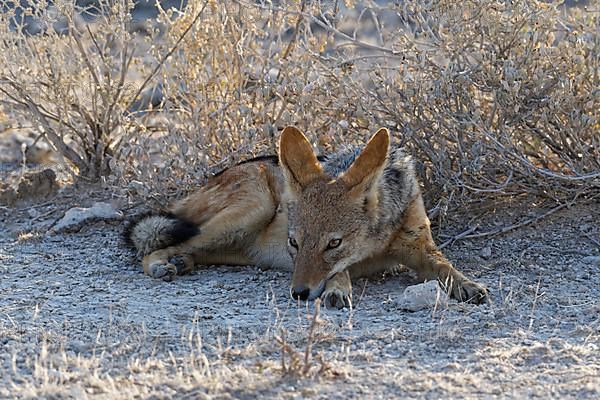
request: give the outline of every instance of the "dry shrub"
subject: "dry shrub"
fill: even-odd
[[[144,38],[131,31],[133,1],[102,1],[98,7],[81,8],[68,1],[37,1],[27,0],[21,2],[23,8],[15,7],[13,2],[1,1],[0,5],[6,12],[0,15],[0,31],[3,39],[0,44],[0,92],[3,96],[1,103],[16,116],[32,121],[36,129],[37,140],[44,139],[61,155],[79,177],[94,180],[109,175],[114,165],[114,156],[124,135],[132,126],[131,110],[140,97],[141,85],[137,84],[137,76],[147,74],[148,66],[143,62],[146,51],[159,33],[151,30]],[[81,14],[98,16],[89,25],[83,21]],[[29,33],[34,22],[39,33],[33,35]]]
[[[424,164],[424,179],[428,187],[449,196],[468,197],[475,193],[510,194],[530,192],[560,200],[600,187],[600,136],[598,76],[600,41],[598,30],[598,10],[592,11],[582,8],[567,8],[530,1],[501,2],[495,1],[440,1],[431,3],[411,2],[396,10],[404,28],[401,32],[382,32],[382,45],[393,50],[391,63],[370,63],[366,68],[371,88],[354,90],[352,85],[340,85],[349,89],[346,97],[368,98],[362,106],[375,114],[375,120],[401,133],[402,140],[414,149]]]
[[[275,342],[279,345],[281,353],[280,363],[282,375],[300,378],[310,378],[333,377],[337,375],[331,367],[324,359],[322,353],[318,352],[314,355],[314,348],[323,339],[323,335],[319,330],[319,326],[324,323],[319,319],[320,314],[321,300],[316,298],[313,314],[310,319],[310,325],[306,337],[306,342],[303,349],[298,349],[288,342],[286,336],[286,332],[283,328],[279,335],[274,336]]]
[[[381,125],[392,129],[396,141],[408,146],[415,155],[428,195],[444,207],[488,195],[532,193],[561,201],[597,192],[600,186],[599,55],[598,10],[532,1],[412,1],[399,3],[282,1],[275,3],[238,0],[225,2],[190,2],[184,11],[164,10],[157,20],[165,35],[153,30],[134,40],[127,11],[132,4],[113,2],[116,12],[103,13],[93,25],[104,24],[94,35],[85,27],[72,27],[66,33],[29,37],[6,31],[1,58],[3,72],[16,63],[27,66],[27,74],[3,74],[0,86],[14,108],[30,114],[44,129],[43,133],[85,176],[107,176],[112,183],[128,184],[144,196],[166,197],[185,191],[219,169],[253,155],[275,152],[279,129],[290,123],[302,128],[321,151],[333,150],[343,143],[361,143]],[[160,91],[160,103],[143,111],[129,107],[148,84]],[[41,89],[35,98],[44,107],[32,108],[22,88]],[[56,117],[44,123],[40,110]]]
[[[124,148],[123,153],[144,156],[135,163],[133,173],[138,181],[160,183],[158,187],[178,190],[197,183],[204,177],[237,161],[264,153],[275,154],[279,130],[285,125],[294,123],[309,128],[323,118],[314,108],[309,96],[301,95],[302,89],[313,80],[319,79],[318,71],[308,68],[313,62],[313,54],[306,48],[318,46],[313,36],[304,31],[304,16],[282,11],[266,12],[258,7],[247,7],[234,2],[197,2],[189,5],[184,16],[174,20],[163,39],[172,46],[183,37],[176,54],[169,60],[160,77],[160,84],[166,99],[160,109],[146,115],[143,126],[154,133],[145,136],[133,135]],[[129,164],[123,164],[124,170],[118,175],[129,176],[132,171]],[[135,185],[146,195],[154,192],[144,185]],[[155,149],[155,153],[143,155],[149,145]],[[171,17],[167,13],[161,19],[166,25]],[[191,27],[187,36],[182,34]],[[192,22],[200,16],[198,23]]]

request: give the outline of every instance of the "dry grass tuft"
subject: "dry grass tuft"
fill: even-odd
[[[306,341],[304,350],[294,348],[293,345],[287,342],[285,329],[281,330],[280,334],[274,337],[276,343],[280,346],[281,354],[281,373],[285,376],[290,376],[304,378],[330,377],[335,376],[335,372],[325,359],[323,353],[314,354],[314,348],[322,338],[319,335],[318,328],[323,322],[319,319],[321,303],[321,299],[315,299],[314,312],[312,316],[309,330],[305,339]]]

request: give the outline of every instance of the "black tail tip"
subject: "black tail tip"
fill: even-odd
[[[172,243],[169,245],[175,245],[183,242],[189,239],[194,236],[198,235],[200,231],[198,226],[192,222],[188,220],[178,217],[172,214],[169,214],[169,218],[176,220],[175,224],[171,227],[170,236],[172,239]]]

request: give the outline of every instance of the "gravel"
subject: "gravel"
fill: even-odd
[[[39,206],[0,207],[0,398],[168,398],[177,397],[204,398],[430,398],[451,397],[474,398],[598,398],[600,394],[600,278],[598,272],[600,220],[597,203],[561,210],[533,225],[487,240],[459,241],[443,250],[465,274],[489,286],[493,300],[491,305],[476,306],[450,301],[445,305],[412,312],[400,309],[396,300],[407,286],[418,283],[410,273],[390,273],[383,277],[354,282],[354,310],[322,310],[312,335],[310,331],[315,304],[290,301],[288,293],[289,272],[248,267],[207,267],[168,283],[144,276],[132,254],[120,245],[120,221],[85,222],[77,231],[49,235],[45,233],[70,208],[108,200],[75,191]],[[512,206],[480,221],[482,227],[496,225],[498,218],[509,224],[520,217]],[[465,229],[458,223],[435,233],[453,235]]]

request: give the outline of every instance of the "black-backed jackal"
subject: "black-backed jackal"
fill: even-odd
[[[328,306],[342,307],[351,305],[351,278],[370,275],[402,263],[414,270],[421,280],[438,279],[455,299],[477,303],[486,302],[488,295],[485,287],[467,278],[453,267],[435,245],[411,159],[400,147],[390,146],[390,136],[386,129],[379,130],[363,148],[348,148],[330,156],[318,159],[304,134],[295,128],[287,126],[280,137],[279,157],[263,157],[239,164],[212,177],[205,186],[172,206],[170,214],[145,216],[129,226],[125,234],[141,256],[144,272],[152,277],[170,280],[173,276],[191,271],[195,264],[259,265],[293,270],[291,294],[295,299],[310,300],[322,296]],[[169,261],[174,257],[181,257],[184,266],[179,269]]]

